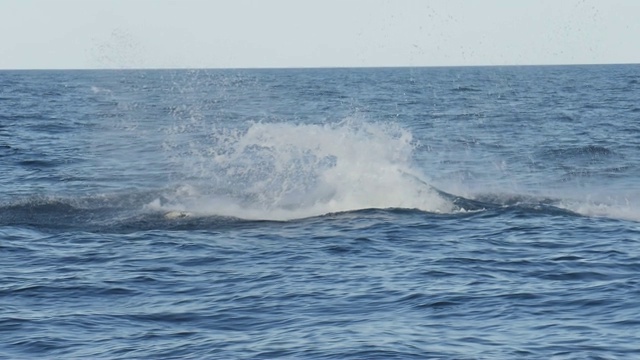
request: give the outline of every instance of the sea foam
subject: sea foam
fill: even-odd
[[[429,212],[449,212],[453,210],[453,204],[441,196],[425,182],[426,176],[419,173],[413,165],[412,154],[415,144],[411,133],[395,124],[367,122],[357,118],[348,118],[340,122],[324,124],[254,123],[243,129],[214,130],[182,147],[171,147],[173,160],[182,170],[182,176],[170,192],[147,206],[151,209],[170,212],[177,211],[200,215],[230,216],[247,219],[283,220],[316,216],[331,213],[373,208],[397,208],[416,209]]]

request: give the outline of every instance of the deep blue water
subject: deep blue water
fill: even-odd
[[[599,66],[355,69],[48,71],[0,71],[0,358],[214,359],[277,358],[345,359],[640,359],[640,65],[609,65]]]

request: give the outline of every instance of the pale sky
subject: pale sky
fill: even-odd
[[[640,0],[154,0],[0,0],[0,69],[137,68],[213,68],[419,66],[626,63],[640,63]]]

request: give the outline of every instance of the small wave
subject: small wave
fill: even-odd
[[[44,197],[33,197],[35,198],[22,199],[0,206],[0,223],[4,226],[25,226],[38,228],[64,230],[65,229],[74,229],[86,226],[112,218],[122,211],[122,208],[106,205],[101,201],[97,199],[66,198]]]
[[[458,86],[454,88],[452,88],[452,91],[459,92],[478,92],[482,90],[476,88],[465,86]]]
[[[488,210],[498,210],[506,212],[518,211],[530,215],[579,216],[634,221],[640,221],[640,207],[636,206],[637,202],[625,197],[620,198],[610,197],[594,199],[590,196],[583,198],[568,198],[521,194],[495,193],[473,194],[473,204],[480,204]],[[459,202],[464,203],[465,198],[459,198]]]
[[[113,92],[109,89],[107,89],[96,86],[91,86],[90,88],[91,90],[94,94],[103,93],[111,94]]]
[[[612,150],[606,147],[595,145],[587,145],[589,146],[577,147],[571,147],[554,149],[550,149],[544,150],[544,155],[554,157],[577,157],[581,156],[598,157],[603,157],[615,155],[616,153]]]
[[[17,149],[9,145],[0,144],[0,157],[8,156],[16,154],[18,152]]]
[[[559,208],[568,210],[583,216],[623,220],[639,222],[640,220],[640,208],[629,202],[623,202],[613,201],[609,203],[605,202],[599,202],[587,200],[580,201],[576,200],[560,200],[556,206]]]
[[[0,205],[0,226],[15,226],[55,232],[66,231],[105,232],[111,233],[166,229],[214,229],[223,225],[243,223],[243,220],[214,215],[205,217],[197,216],[187,216],[180,218],[167,218],[163,212],[147,211],[144,206],[144,202],[149,201],[149,193],[106,195],[87,197],[68,197],[64,198],[46,197],[40,197],[18,200],[11,203]]]
[[[18,165],[28,168],[50,168],[55,167],[59,164],[55,163],[57,162],[34,159],[31,159],[27,160],[22,160],[17,162]]]

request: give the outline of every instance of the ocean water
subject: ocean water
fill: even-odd
[[[42,71],[0,71],[0,358],[133,359],[628,359],[640,357],[640,65],[349,69]]]

